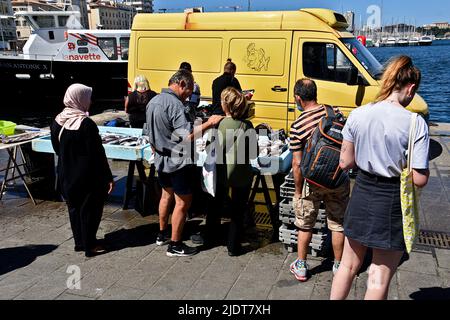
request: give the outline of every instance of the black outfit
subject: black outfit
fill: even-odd
[[[141,93],[137,91],[134,91],[128,95],[128,104],[127,113],[129,114],[129,118],[130,124],[132,128],[143,128],[143,126],[146,121],[146,107],[149,102],[153,97],[157,95],[157,93],[151,90]]]
[[[96,235],[102,215],[104,202],[107,196],[108,185],[113,179],[99,134],[97,125],[90,119],[86,117],[78,130],[63,130],[59,142],[58,138],[62,127],[54,120],[51,126],[51,139],[54,150],[58,157],[58,164],[57,169],[58,179],[62,194],[67,204],[76,248],[83,248],[87,255],[96,245]]]
[[[347,237],[356,241],[367,247],[380,249],[391,250],[404,251],[405,247],[403,231],[402,215],[400,197],[400,177],[390,178],[381,177],[359,170],[349,203],[344,218],[344,233]]]
[[[228,87],[233,87],[241,92],[242,90],[241,86],[237,78],[233,77],[230,73],[223,73],[222,75],[214,80],[212,86],[212,96],[213,114],[224,115],[221,105],[221,95],[222,91]]]
[[[241,242],[241,238],[244,233],[244,223],[245,211],[248,210],[248,201],[251,189],[251,183],[247,186],[241,187],[231,187],[231,201],[230,206],[228,209],[231,220],[228,231],[227,244],[228,252],[233,255],[239,255],[242,249]],[[220,229],[223,208],[227,197],[229,188],[222,184],[217,183],[216,189],[216,197],[208,196],[207,208],[208,212],[206,218],[206,232],[205,236],[207,242],[212,243],[219,242],[221,234]]]

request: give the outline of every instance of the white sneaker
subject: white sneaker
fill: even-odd
[[[299,281],[304,282],[308,279],[308,266],[305,261],[297,259],[292,263],[291,262],[290,269],[291,273],[294,274],[295,278]]]

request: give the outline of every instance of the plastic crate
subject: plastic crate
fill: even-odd
[[[326,233],[320,234],[316,233],[312,235],[312,239],[308,246],[309,252],[313,257],[320,256],[326,255],[326,251],[329,246],[329,235],[327,231]],[[280,242],[284,245],[288,252],[295,252],[297,249],[297,236],[298,232],[294,227],[287,225],[282,225],[279,230],[279,238]]]
[[[16,123],[9,121],[4,120],[0,120],[0,135],[5,135],[7,136],[12,135],[15,133]]]

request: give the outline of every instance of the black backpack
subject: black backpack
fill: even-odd
[[[334,112],[333,108],[325,105],[326,115],[322,117],[307,142],[304,149],[301,162],[301,171],[304,179],[310,183],[323,188],[330,189],[334,189],[340,186],[349,179],[348,174],[341,169],[339,165],[340,159],[340,154],[343,137],[342,136],[342,131],[345,121],[343,116]]]

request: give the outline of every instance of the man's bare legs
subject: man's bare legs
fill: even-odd
[[[170,213],[174,199],[174,193],[172,188],[162,188],[162,193],[159,204],[159,217],[160,231],[164,231],[167,230],[168,226],[168,222]]]
[[[179,195],[175,194],[175,207],[173,211],[172,218],[172,241],[176,242],[182,240],[182,235],[183,229],[186,219],[188,210],[189,210],[192,200],[192,194],[184,195]]]

